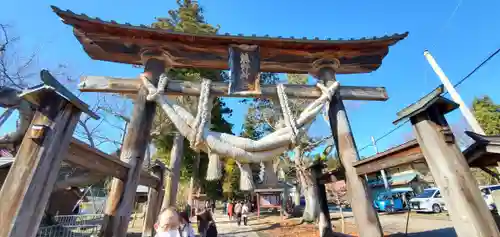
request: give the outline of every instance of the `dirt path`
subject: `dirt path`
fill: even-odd
[[[215,213],[214,218],[216,222],[218,232],[218,236],[229,237],[256,237],[260,236],[253,230],[259,226],[254,222],[252,226],[252,223],[254,218],[252,217],[249,222],[249,226],[244,226],[242,222],[240,227],[237,225],[236,221],[229,221],[227,216],[225,216],[221,214]]]

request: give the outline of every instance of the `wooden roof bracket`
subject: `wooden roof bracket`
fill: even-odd
[[[406,107],[397,113],[398,118],[393,122],[394,126],[409,119],[425,111],[431,107],[434,106],[444,115],[458,108],[459,106],[458,104],[446,98],[442,97],[442,93],[444,92],[444,87],[442,84],[416,102]]]
[[[310,74],[316,78],[319,78],[320,73],[318,72],[323,69],[328,68],[336,72],[339,67],[340,69],[340,60],[336,58],[322,58],[315,60],[311,65],[311,69],[309,74]]]
[[[91,117],[95,119],[101,118],[94,112],[90,110],[88,105],[82,101],[66,88],[58,81],[52,76],[48,70],[43,69],[40,73],[40,76],[43,83],[28,90],[21,92],[20,96],[35,106],[39,107],[43,96],[42,95],[46,92],[51,91],[55,92],[59,95],[66,99],[74,106]]]
[[[171,68],[172,62],[173,64],[172,56],[169,52],[161,48],[157,47],[145,47],[147,48],[142,48],[139,54],[140,54],[142,65],[146,65],[147,60],[152,59],[157,59],[161,61],[165,62],[165,68]]]

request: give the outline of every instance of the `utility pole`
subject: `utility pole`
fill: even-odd
[[[459,104],[459,108],[462,114],[474,132],[483,135],[485,135],[484,131],[479,124],[474,116],[468,108],[456,90],[435,60],[428,50],[424,50],[424,55],[436,74],[437,74],[446,89],[455,103]]]
[[[388,190],[389,190],[389,186],[386,174],[384,169],[383,168],[380,172],[383,180],[385,189]],[[371,136],[372,145],[374,148],[377,155],[378,153],[378,149],[376,145],[376,142],[373,136]]]

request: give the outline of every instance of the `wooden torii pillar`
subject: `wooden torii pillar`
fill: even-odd
[[[461,237],[485,237],[500,236],[498,228],[482,196],[477,183],[472,174],[465,158],[456,143],[455,138],[444,116],[447,113],[456,109],[459,105],[452,101],[441,96],[443,92],[443,86],[441,86],[411,105],[407,107],[398,113],[398,119],[393,123],[396,124],[405,120],[410,120],[417,139],[429,168],[443,196],[457,235]]]
[[[23,139],[14,161],[0,192],[0,237],[32,237],[36,234],[50,196],[55,185],[61,162],[67,153],[73,133],[83,111],[92,117],[98,119],[97,115],[90,111],[87,105],[66,89],[45,70],[41,70],[41,80],[45,83],[22,93],[21,96],[36,107],[36,112],[30,126]]]
[[[158,177],[160,181],[157,187],[149,188],[147,204],[147,209],[145,214],[145,218],[143,224],[142,233],[142,237],[151,237],[155,236],[154,228],[153,227],[156,222],[158,216],[161,209],[162,201],[164,197],[164,187],[165,173],[166,169],[164,164],[157,160],[156,159],[155,163],[151,169],[152,176]]]
[[[119,159],[131,165],[126,180],[122,180],[115,178],[112,180],[111,189],[106,204],[104,221],[99,236],[111,237],[116,236],[126,236],[134,201],[134,199],[144,158],[145,152],[150,140],[150,133],[156,109],[156,103],[147,101],[148,90],[143,86],[141,86],[135,99],[131,118],[123,145]],[[161,74],[169,67],[161,51],[149,50],[144,52],[141,55],[145,68],[145,72],[153,85],[157,85]]]
[[[338,153],[342,164],[345,168],[346,182],[349,197],[352,204],[352,209],[356,222],[359,235],[363,237],[383,237],[383,232],[379,219],[371,201],[371,196],[364,178],[359,177],[353,165],[356,161],[360,160],[356,145],[352,134],[350,125],[343,101],[342,93],[336,93],[329,104],[328,111],[329,122],[336,147]],[[335,59],[331,60],[325,59],[316,61],[313,65],[313,74],[327,84],[333,83],[336,79],[335,71],[341,63]]]

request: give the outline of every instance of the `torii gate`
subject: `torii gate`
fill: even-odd
[[[106,210],[106,219],[101,236],[125,236],[132,206],[133,193],[137,187],[138,176],[156,107],[155,102],[148,102],[149,88],[168,95],[203,95],[201,90],[206,87],[211,96],[217,96],[276,98],[279,90],[276,86],[258,85],[259,72],[294,73],[311,74],[330,87],[336,83],[336,74],[368,73],[378,69],[387,54],[390,46],[405,38],[408,33],[389,36],[346,40],[331,40],[258,37],[250,37],[226,35],[199,35],[175,32],[127,24],[118,24],[114,21],[108,22],[52,7],[56,14],[67,24],[73,27],[75,36],[92,59],[144,66],[143,82],[137,79],[112,78],[101,76],[84,76],[80,85],[80,91],[93,92],[108,92],[133,95],[135,99],[134,108],[123,147],[121,158],[135,168],[130,169],[127,180],[114,179]],[[345,168],[351,201],[355,204],[353,210],[360,235],[364,237],[382,237],[383,233],[378,217],[372,206],[364,179],[358,177],[352,163],[359,159],[343,100],[359,100],[386,101],[388,97],[384,87],[367,87],[341,86],[329,101],[328,105],[330,124],[340,158]],[[219,82],[213,82],[207,87],[199,83],[183,81],[169,80],[165,88],[157,87],[161,74],[173,68],[195,68],[221,70],[231,70],[231,85]],[[300,85],[285,85],[283,94],[291,98],[320,99],[326,92],[314,86]],[[150,85],[147,89],[143,84]]]

